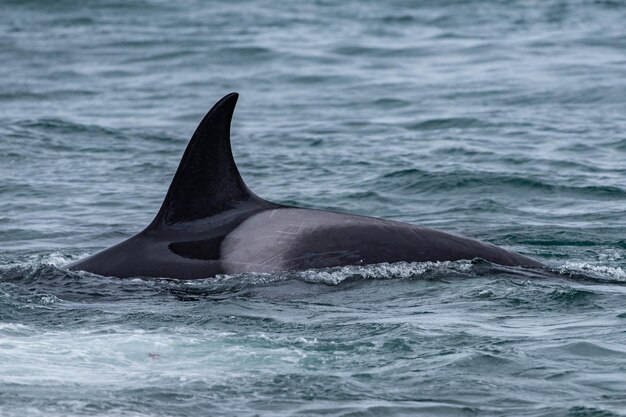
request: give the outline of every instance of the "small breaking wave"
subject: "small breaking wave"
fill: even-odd
[[[386,263],[362,266],[348,266],[314,270],[310,270],[292,273],[294,278],[310,283],[330,285],[338,285],[346,281],[374,279],[395,279],[432,278],[444,276],[451,273],[462,274],[471,274],[474,265],[472,261],[462,260],[464,261],[455,261],[410,263],[408,262]]]
[[[563,266],[555,268],[555,272],[573,278],[586,278],[592,280],[619,283],[626,283],[626,271],[621,267],[617,266],[595,265],[583,262],[576,262],[568,261]]]

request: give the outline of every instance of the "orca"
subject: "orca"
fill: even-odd
[[[307,209],[272,203],[257,196],[244,183],[233,158],[230,141],[230,126],[238,95],[232,92],[216,103],[203,119],[189,142],[163,203],[155,218],[144,230],[124,241],[66,266],[68,270],[85,271],[99,275],[123,278],[136,277],[156,277],[180,279],[210,278],[222,274],[228,275],[251,272],[266,273],[382,263],[471,260],[478,258],[504,266],[541,267],[541,262],[470,238],[400,222],[344,213]]]

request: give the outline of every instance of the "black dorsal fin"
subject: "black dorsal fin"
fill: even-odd
[[[161,208],[150,227],[155,227],[202,219],[225,211],[234,207],[243,200],[261,200],[248,189],[241,177],[232,155],[230,140],[230,124],[238,97],[236,92],[227,95],[215,104],[203,119],[190,140]]]

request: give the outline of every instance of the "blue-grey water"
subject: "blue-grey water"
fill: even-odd
[[[59,1],[1,1],[0,6],[0,416],[254,416],[609,416],[626,415],[626,5],[621,1],[331,1],[297,2],[232,0],[227,2],[145,0]],[[469,235],[539,259],[548,266],[541,270],[503,268],[481,261],[382,265],[276,274],[256,274],[192,281],[138,279],[120,280],[61,270],[62,265],[133,235],[148,224],[157,211],[188,140],[202,116],[216,100],[232,90],[241,94],[233,125],[233,149],[246,183],[258,194],[274,202],[383,217]]]

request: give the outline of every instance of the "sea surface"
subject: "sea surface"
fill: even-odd
[[[42,0],[3,0],[0,4],[0,416],[49,416],[626,416],[626,1],[505,1],[288,1]],[[478,260],[447,263],[391,264],[274,274],[253,274],[188,281],[142,278],[122,280],[62,270],[65,264],[133,235],[147,225],[157,212],[187,142],[203,115],[219,98],[234,90],[241,94],[233,125],[233,151],[245,181],[257,194],[278,203],[382,217],[475,237],[538,259],[547,265],[541,270],[502,267]]]

